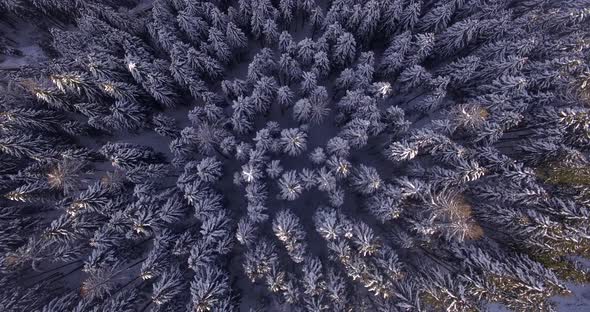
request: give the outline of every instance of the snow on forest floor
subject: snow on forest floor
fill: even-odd
[[[567,286],[573,292],[569,295],[565,296],[558,296],[552,299],[552,301],[555,305],[556,310],[560,312],[585,312],[590,310],[590,285],[585,285],[569,284],[568,282]],[[498,304],[491,304],[488,308],[489,312],[510,312],[512,311],[503,306]]]
[[[39,43],[46,39],[47,33],[40,30],[37,26],[20,21],[0,21],[0,31],[10,40],[15,43],[13,47],[22,52],[22,55],[16,56],[8,56],[0,55],[0,69],[15,69],[27,65],[36,64],[47,60],[47,57]]]
[[[553,302],[555,302],[557,310],[565,312],[584,312],[590,310],[590,285],[583,285],[567,284],[572,293],[570,296],[560,296],[553,299]]]
[[[154,0],[142,0],[138,2],[138,3],[134,8],[129,11],[134,12],[139,12],[150,9],[152,5],[153,1]]]

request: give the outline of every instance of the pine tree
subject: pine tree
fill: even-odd
[[[409,53],[408,51],[409,56],[406,60],[406,66],[410,66],[417,65],[421,64],[426,58],[430,56],[434,48],[435,44],[435,37],[433,33],[427,33],[423,34],[414,35],[414,39]]]
[[[302,82],[301,80],[300,88],[301,92],[305,95],[309,95],[313,89],[314,90],[317,86],[317,76],[312,72],[303,72],[302,77]]]
[[[207,77],[211,79],[215,79],[219,77],[223,74],[223,68],[220,62],[200,51],[198,51],[193,48],[188,48],[186,56],[188,64],[193,68],[201,75]]]
[[[347,32],[346,32],[338,37],[336,44],[333,51],[333,59],[334,63],[338,66],[346,66],[351,64],[354,60],[357,52],[356,41],[353,35]]]
[[[281,53],[282,54],[294,55],[296,48],[296,44],[295,44],[291,35],[288,31],[283,31],[279,36],[278,46]]]
[[[161,276],[153,285],[151,300],[157,305],[162,305],[167,303],[173,300],[174,298],[182,293],[184,284],[183,277],[181,271],[177,267],[173,267],[168,270],[164,272]]]
[[[400,22],[406,30],[412,30],[419,20],[421,12],[422,6],[422,0],[411,0],[407,7],[406,7],[402,13]]]
[[[290,129],[285,129],[281,131],[280,145],[281,145],[283,152],[291,156],[297,156],[304,152],[307,147],[307,134],[301,130],[296,128],[292,128]]]
[[[243,31],[236,25],[232,22],[229,22],[226,27],[225,36],[228,44],[232,49],[236,49],[245,48],[247,45],[247,39]]]
[[[274,60],[273,51],[268,48],[264,48],[259,52],[255,55],[252,61],[248,66],[248,81],[251,83],[255,83],[260,77],[265,76],[272,76],[276,69],[277,65]]]
[[[229,277],[219,269],[213,266],[208,267],[202,267],[195,272],[195,276],[190,285],[191,299],[191,310],[201,312],[210,311],[216,309],[221,309],[232,308],[227,306],[225,301],[230,293]]]
[[[279,5],[279,7],[280,15],[284,23],[288,26],[290,25],[294,18],[295,0],[280,0]]]
[[[326,163],[329,169],[339,178],[344,178],[348,176],[351,172],[351,163],[347,160],[345,158],[333,155],[329,158],[328,159]]]
[[[306,248],[305,237],[305,233],[302,228],[299,218],[288,210],[283,210],[278,212],[273,221],[273,230],[276,236],[284,245],[289,255],[295,263],[301,263],[305,258]]]
[[[100,153],[106,157],[111,161],[112,165],[125,170],[129,170],[139,166],[157,163],[161,163],[163,160],[163,156],[148,147],[126,143],[107,143],[100,148]]]
[[[368,120],[360,119],[357,118],[352,120],[344,126],[338,136],[344,139],[349,143],[352,148],[361,148],[367,144],[369,135],[368,131],[371,124]]]
[[[141,128],[145,126],[147,117],[145,111],[138,103],[126,101],[116,101],[111,108],[111,115],[105,118],[105,124],[109,126],[118,130],[133,130]]]
[[[50,143],[40,137],[35,137],[25,134],[19,135],[7,135],[0,139],[0,151],[5,154],[19,158],[29,157],[32,158],[38,158],[42,156],[51,156],[49,144]]]
[[[376,168],[370,167],[364,165],[360,165],[357,169],[355,169],[351,178],[351,183],[354,189],[359,192],[363,194],[371,194],[380,189],[382,185],[382,181],[378,174]]]
[[[437,38],[436,49],[440,55],[447,56],[452,55],[455,51],[463,49],[469,44],[478,39],[481,29],[480,21],[472,19],[466,19],[456,23],[447,29]]]
[[[406,69],[400,74],[399,81],[403,85],[403,89],[406,93],[412,89],[422,85],[426,83],[429,83],[432,78],[431,74],[427,71],[422,66],[418,65],[413,66]]]
[[[321,167],[316,177],[316,181],[315,181],[319,190],[322,191],[328,192],[332,192],[336,190],[336,182],[337,182],[334,175],[325,167]]]
[[[326,159],[326,155],[322,147],[316,147],[309,155],[309,157],[312,162],[317,165],[322,164]]]
[[[349,142],[339,137],[334,137],[328,141],[326,148],[328,152],[332,155],[335,155],[341,157],[346,157],[348,156],[350,151],[350,147]]]
[[[280,190],[280,198],[282,199],[291,201],[297,199],[303,191],[303,187],[297,175],[296,171],[291,171],[287,172],[282,175],[278,182]]]
[[[311,117],[311,109],[312,105],[309,99],[305,98],[302,98],[295,103],[293,107],[293,118],[300,123],[305,123],[310,121]]]
[[[330,61],[327,53],[323,51],[318,51],[320,52],[315,53],[313,58],[314,58],[312,67],[312,71],[316,76],[320,78],[324,78],[327,77],[330,72],[331,68],[330,67]]]
[[[426,13],[419,21],[419,29],[425,31],[433,31],[438,33],[446,29],[450,22],[452,17],[455,12],[457,5],[456,7],[455,1],[448,1],[439,4]]]
[[[365,3],[362,9],[362,14],[363,16],[359,26],[358,31],[359,38],[363,38],[364,43],[370,42],[373,38],[379,26],[382,15],[379,1],[374,1],[372,0]]]
[[[226,43],[226,39],[224,34],[219,30],[215,28],[209,28],[208,39],[207,38],[208,45],[208,49],[212,55],[214,55],[217,60],[223,64],[227,64],[231,59],[231,53],[230,46]]]
[[[267,46],[277,45],[279,37],[279,32],[278,27],[274,20],[270,19],[267,19],[264,23],[262,31],[263,39]]]
[[[294,94],[289,87],[290,86],[282,86],[277,89],[277,96],[276,94],[278,104],[279,104],[282,110],[286,110],[287,109],[293,105]]]
[[[406,54],[410,48],[411,36],[411,32],[405,32],[400,34],[393,38],[387,49],[384,52],[383,56],[379,65],[380,70],[384,75],[388,75],[397,74],[400,69],[402,69],[405,60]]]
[[[397,29],[399,21],[400,21],[402,12],[404,8],[404,1],[400,0],[385,0],[380,2],[380,9],[382,13],[381,22],[382,26],[381,27],[385,33],[386,37],[390,37],[394,34]]]
[[[189,38],[192,44],[199,45],[203,39],[205,39],[207,35],[207,30],[209,27],[208,23],[200,17],[193,14],[189,8],[186,8],[179,11],[176,19],[178,24],[180,28]]]
[[[283,172],[283,168],[280,164],[280,160],[272,160],[269,164],[267,169],[266,170],[266,171],[269,176],[270,177],[274,179],[278,178],[281,173]]]
[[[480,65],[480,58],[473,56],[467,56],[466,58],[461,58],[437,71],[437,74],[441,75],[445,75],[451,78],[451,85],[458,87],[462,86],[470,80],[475,74],[477,69]]]
[[[154,127],[155,132],[163,136],[171,138],[178,138],[180,131],[176,126],[174,119],[161,113],[153,116],[152,119],[152,123]]]
[[[299,64],[296,60],[287,54],[283,53],[280,58],[279,63],[279,79],[282,84],[289,84],[293,82],[298,81],[301,77],[302,73],[303,73]]]

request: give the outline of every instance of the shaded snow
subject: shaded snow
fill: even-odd
[[[142,0],[138,2],[138,3],[134,8],[130,10],[130,12],[137,13],[150,9],[151,9],[152,5],[152,2],[153,4],[154,0]]]
[[[16,21],[11,25],[5,22],[0,22],[1,31],[4,36],[15,43],[13,47],[22,52],[22,55],[18,56],[6,56],[0,55],[0,69],[15,69],[27,65],[36,64],[47,60],[47,57],[40,45],[40,42],[46,38],[47,33],[34,25],[20,21]]]
[[[558,311],[569,312],[583,312],[590,311],[590,285],[579,285],[569,284],[568,287],[572,292],[572,294],[568,296],[561,296],[557,297],[552,300],[555,304]]]
[[[590,285],[566,284],[572,292],[570,295],[564,296],[556,296],[551,300],[554,304],[556,311],[563,312],[585,312],[590,311]],[[493,303],[488,306],[488,312],[511,312],[511,310],[500,304]]]

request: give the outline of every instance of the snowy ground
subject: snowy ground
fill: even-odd
[[[40,46],[41,41],[45,39],[47,33],[39,30],[39,28],[31,24],[22,22],[19,21],[12,25],[8,25],[4,20],[0,24],[2,33],[9,39],[15,42],[15,48],[22,52],[22,56],[6,56],[0,55],[0,69],[15,69],[30,64],[35,64],[47,60],[47,57]]]
[[[555,303],[558,311],[563,312],[585,312],[590,310],[590,285],[574,285],[570,284],[569,287],[572,291],[572,295],[563,297],[557,297],[553,300]]]
[[[585,285],[567,284],[568,288],[572,291],[572,294],[567,296],[560,296],[556,297],[552,300],[555,305],[556,310],[559,312],[585,312],[590,311],[590,285]],[[488,312],[510,312],[510,310],[501,305],[497,304],[491,304],[488,308]]]

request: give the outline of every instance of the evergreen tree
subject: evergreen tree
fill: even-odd
[[[213,266],[201,267],[195,272],[195,276],[190,285],[191,298],[190,309],[196,311],[202,312],[217,309],[221,310],[226,309],[231,309],[231,306],[228,300],[228,296],[230,293],[230,288],[229,279],[227,275],[219,269]]]
[[[380,20],[382,16],[380,5],[379,1],[374,1],[372,0],[365,3],[362,9],[362,14],[363,16],[359,26],[358,31],[359,38],[363,38],[363,42],[370,42],[373,38],[380,24]]]
[[[231,59],[231,53],[230,46],[226,42],[225,34],[219,30],[213,27],[209,29],[208,38],[207,40],[208,44],[207,48],[210,53],[215,56],[218,61],[226,65]]]
[[[442,55],[450,55],[456,51],[462,49],[468,45],[478,39],[482,26],[480,25],[480,21],[472,19],[466,19],[456,23],[447,29],[437,38],[436,49]]]
[[[168,271],[164,272],[161,276],[160,279],[153,284],[153,287],[151,299],[156,305],[163,305],[173,300],[174,298],[182,293],[184,284],[182,274],[178,268],[173,267]]]
[[[449,24],[454,13],[457,7],[455,1],[447,1],[437,5],[429,11],[420,19],[419,24],[419,28],[424,31],[429,31],[440,32],[446,29]]]
[[[277,96],[276,94],[278,104],[280,105],[282,110],[284,110],[292,106],[293,104],[294,94],[288,86],[282,86],[277,89]]]
[[[330,72],[330,61],[327,53],[323,51],[318,51],[320,52],[315,53],[313,59],[314,57],[314,59],[312,67],[312,71],[316,76],[320,78],[324,78],[327,77]]]
[[[431,74],[425,70],[422,66],[415,65],[406,69],[400,74],[399,80],[403,87],[403,91],[408,92],[414,88],[430,82]]]
[[[283,53],[280,58],[279,63],[279,78],[282,84],[288,84],[300,80],[303,73],[299,64],[296,60],[287,54]]]
[[[126,170],[132,169],[139,166],[157,163],[161,163],[164,159],[162,155],[154,151],[148,147],[126,143],[107,143],[100,148],[100,153],[110,160],[113,166]]]
[[[280,190],[280,198],[282,199],[291,201],[297,199],[301,194],[303,190],[303,187],[300,180],[297,175],[296,171],[291,170],[287,172],[282,175],[278,182]]]
[[[409,56],[406,60],[406,66],[411,66],[421,64],[427,57],[431,55],[435,45],[435,37],[433,33],[427,33],[425,34],[421,34],[415,35],[412,45],[410,49]]]
[[[382,182],[375,168],[364,166],[366,165],[360,165],[360,167],[356,169],[351,177],[351,183],[354,188],[359,192],[365,194],[371,194],[380,189],[382,185]]]
[[[280,16],[281,16],[283,22],[288,26],[291,24],[294,18],[294,11],[296,3],[296,1],[294,0],[280,0],[279,5]]]
[[[263,39],[267,46],[268,45],[274,45],[278,43],[279,36],[279,32],[278,27],[274,20],[270,19],[267,19],[264,24],[263,27],[262,31]]]
[[[245,48],[247,45],[247,39],[243,31],[236,25],[232,22],[229,22],[226,27],[225,36],[228,44],[232,49],[236,49]]]
[[[411,32],[405,32],[400,34],[393,38],[387,49],[385,50],[382,58],[379,67],[381,71],[384,75],[388,75],[397,74],[400,69],[402,69],[405,60],[406,54],[410,48],[411,36]]]
[[[293,55],[293,53],[295,53],[296,48],[296,44],[295,44],[291,35],[288,31],[283,31],[279,36],[278,46],[280,51],[282,55],[283,54]]]
[[[281,131],[280,145],[281,145],[283,152],[291,156],[297,156],[304,152],[307,147],[307,134],[300,129],[294,128],[289,129],[285,129]]]
[[[334,48],[332,57],[334,62],[337,66],[346,66],[351,64],[354,60],[357,52],[356,41],[353,35],[347,32],[346,32],[338,37],[336,44]]]
[[[161,113],[153,116],[152,119],[152,123],[154,126],[154,130],[160,135],[171,138],[178,138],[180,130],[176,127],[174,119]]]
[[[345,140],[337,136],[328,141],[326,148],[329,153],[340,157],[346,157],[349,155],[350,147],[348,141]]]
[[[276,236],[284,245],[289,255],[295,263],[301,263],[305,258],[306,245],[305,240],[305,233],[302,228],[299,218],[289,211],[287,210],[283,210],[278,212],[273,221],[273,230]]]
[[[406,30],[412,30],[417,23],[419,19],[421,11],[422,5],[423,0],[411,0],[407,7],[406,7],[402,13],[400,22]]]

